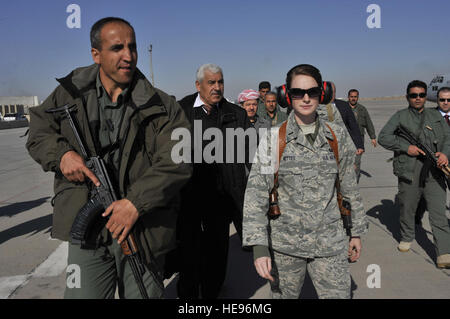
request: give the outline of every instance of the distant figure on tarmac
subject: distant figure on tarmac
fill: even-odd
[[[359,126],[355,116],[349,104],[342,100],[336,99],[336,87],[334,83],[330,81],[333,92],[332,99],[329,103],[334,103],[339,112],[346,127],[354,143],[357,150],[355,154],[360,155],[364,152],[364,141],[361,135]]]
[[[364,142],[364,130],[366,130],[371,140],[373,147],[377,146],[376,136],[374,126],[367,110],[364,106],[358,103],[359,95],[359,91],[355,89],[351,89],[348,93],[348,102],[353,111],[359,126],[361,135]],[[355,166],[358,184],[359,182],[360,176],[361,160],[362,155],[361,151],[359,155],[358,153],[355,158]]]
[[[406,98],[409,104],[408,108],[396,112],[389,120],[380,132],[378,140],[380,145],[389,150],[394,151],[394,159],[393,163],[394,173],[398,178],[398,198],[400,206],[400,226],[401,240],[397,248],[402,252],[408,252],[415,237],[415,214],[420,197],[423,196],[429,211],[429,218],[437,254],[437,268],[450,268],[450,229],[446,215],[446,186],[445,176],[439,169],[432,165],[431,160],[426,157],[424,151],[409,142],[404,138],[399,136],[397,129],[401,126],[408,130],[412,135],[433,152],[439,167],[448,166],[448,156],[450,156],[450,131],[447,123],[437,110],[424,108],[427,90],[427,86],[424,82],[416,80],[408,84]]]
[[[266,112],[265,103],[265,94],[271,91],[271,85],[269,81],[263,81],[259,83],[258,88],[260,96],[258,102],[258,106],[257,113],[260,117],[264,116],[265,112]]]

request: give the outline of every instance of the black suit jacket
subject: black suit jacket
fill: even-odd
[[[357,149],[364,149],[364,141],[361,135],[359,127],[354,114],[347,102],[340,100],[336,99],[334,102],[337,108],[340,113],[345,125]]]
[[[438,105],[436,108],[436,110],[442,115],[440,112],[440,109]],[[450,123],[447,123],[449,126],[450,128]],[[444,119],[445,121],[445,116]]]
[[[234,153],[235,157],[233,163],[225,163],[225,158],[223,163],[217,164],[218,169],[217,171],[220,175],[218,179],[222,182],[224,191],[233,199],[235,205],[238,210],[238,214],[242,215],[242,210],[245,190],[247,181],[245,166],[249,166],[248,149],[248,144],[245,145],[246,158],[243,163],[238,163],[237,158],[238,146],[236,140],[232,143],[226,140],[226,129],[230,128],[234,129],[241,128],[245,130],[251,126],[245,110],[239,106],[232,104],[223,98],[219,103],[218,112],[218,128],[222,131],[224,142],[224,149],[223,153],[225,157],[227,153],[226,146],[231,144],[234,148]],[[191,124],[191,134],[193,134],[194,129],[195,111],[193,107],[198,93],[196,93],[185,97],[178,102],[181,106],[189,120]],[[192,179],[206,179],[217,178],[213,176],[200,176],[195,173],[195,164],[194,167],[194,174],[189,184],[185,188],[189,188],[193,183]],[[185,204],[189,204],[191,199],[185,197],[192,192],[188,191],[183,194]],[[191,159],[194,160],[193,154]],[[192,143],[192,150],[194,146]]]

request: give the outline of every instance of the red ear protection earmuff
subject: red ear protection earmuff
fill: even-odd
[[[289,97],[287,88],[286,84],[284,84],[276,88],[277,98],[277,102],[281,107],[286,108],[291,106],[291,102]]]
[[[319,103],[322,104],[323,104],[323,103],[325,96],[325,91],[327,87],[328,86],[326,81],[325,80],[322,84],[322,90],[320,99]]]
[[[319,104],[326,104],[330,103],[333,95],[333,92],[331,82],[325,81],[322,84],[322,92]]]
[[[291,106],[291,102],[290,100],[289,93],[288,93],[286,85],[283,85],[282,87],[286,97],[286,99],[288,106]]]

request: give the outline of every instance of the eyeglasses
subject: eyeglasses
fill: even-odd
[[[293,88],[289,89],[289,93],[292,99],[302,99],[306,93],[311,98],[317,98],[321,95],[322,91],[320,87],[314,87],[307,89]]]
[[[408,97],[412,99],[414,99],[418,97],[423,98],[427,97],[426,96],[426,93],[412,93],[408,94]]]
[[[439,102],[449,102],[450,104],[450,98],[439,98]]]

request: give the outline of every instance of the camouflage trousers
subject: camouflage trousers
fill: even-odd
[[[274,252],[272,265],[273,267],[272,273],[275,280],[271,285],[272,299],[298,299],[304,282],[305,276],[307,270],[320,299],[350,299],[351,280],[350,276],[347,251],[343,253],[335,256],[308,259],[299,257],[295,257],[275,252]]]

